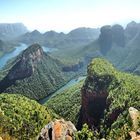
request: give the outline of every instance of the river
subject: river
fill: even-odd
[[[20,43],[20,45],[15,47],[15,49],[11,52],[7,53],[3,56],[0,58],[0,69],[2,69],[7,62],[9,60],[17,56],[18,55],[29,46],[23,43]],[[42,47],[45,53],[46,52],[50,52],[55,51],[58,49],[52,48],[50,48],[43,46]]]
[[[47,96],[44,98],[38,101],[40,104],[43,104],[47,102],[50,98],[55,96],[63,91],[68,88],[74,85],[82,80],[86,78],[86,76],[81,76],[77,78],[75,78],[71,80],[66,84],[55,92],[48,96]]]

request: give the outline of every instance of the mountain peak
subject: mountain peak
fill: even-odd
[[[35,30],[30,33],[34,34],[42,34],[37,30]]]
[[[27,49],[23,51],[22,56],[23,58],[23,56],[32,58],[32,59],[39,58],[43,55],[43,50],[41,46],[39,44],[35,43],[35,44],[30,45]],[[34,56],[35,57],[33,57],[33,56]]]
[[[17,63],[13,66],[8,75],[8,79],[15,80],[22,79],[30,76],[34,73],[37,63],[40,62],[43,57],[43,50],[39,44],[34,44],[30,46],[25,50],[24,50],[19,59]]]

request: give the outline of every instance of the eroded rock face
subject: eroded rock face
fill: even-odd
[[[9,73],[8,76],[7,76],[9,80],[14,80],[23,79],[23,78],[31,76],[34,73],[36,65],[43,57],[43,51],[40,45],[36,44],[32,44],[34,45],[29,46],[29,48],[23,52],[23,53],[21,57],[16,65],[15,64]]]
[[[41,132],[38,137],[37,139],[40,140],[72,140],[74,135],[74,133],[76,130],[75,126],[69,121],[65,121],[64,119],[59,119],[61,120],[56,120],[51,122],[44,127],[41,131]]]

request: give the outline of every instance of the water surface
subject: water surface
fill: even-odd
[[[86,76],[81,76],[77,78],[75,78],[71,80],[66,84],[62,87],[52,94],[48,96],[47,96],[44,98],[38,101],[40,104],[44,104],[45,103],[52,97],[60,93],[66,89],[76,84],[82,80],[86,78]]]

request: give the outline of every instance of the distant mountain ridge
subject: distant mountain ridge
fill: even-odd
[[[140,40],[140,23],[137,23],[133,21],[129,23],[128,24],[124,29],[121,25],[117,24],[112,26],[108,25],[101,27],[99,36],[98,37],[98,38],[87,45],[82,47],[80,47],[76,50],[74,50],[73,57],[73,61],[80,59],[87,64],[89,63],[92,58],[101,57],[105,58],[112,62],[115,66],[121,70],[131,72],[136,74],[140,74],[140,61],[139,57],[140,47],[139,48]],[[65,56],[69,56],[70,55],[70,51],[69,50]],[[67,59],[67,57],[64,58]]]
[[[9,40],[19,36],[27,32],[28,32],[28,31],[27,27],[23,26],[25,25],[21,23],[0,23],[0,39],[5,40]]]
[[[36,42],[48,47],[54,47],[58,48],[58,50],[54,52],[52,52],[52,56],[67,64],[72,64],[72,65],[80,62],[85,63],[86,61],[87,65],[91,59],[95,57],[104,57],[112,62],[118,68],[122,70],[133,72],[137,74],[139,74],[140,72],[140,68],[139,64],[140,64],[138,52],[139,52],[140,27],[140,23],[135,23],[137,22],[133,21],[129,23],[128,23],[125,29],[120,25],[118,24],[110,26],[111,25],[106,25],[102,27],[100,28],[102,29],[87,28],[81,27],[83,28],[78,28],[71,31],[67,34],[62,33],[58,33],[54,31],[50,31],[43,34],[36,30],[32,32],[29,32],[19,37],[17,40],[22,42],[22,41],[28,44]],[[130,64],[128,63],[131,62]]]
[[[98,37],[99,33],[99,29],[89,28],[81,27],[83,28],[78,28],[71,31],[67,34],[62,33],[64,32],[58,33],[54,31],[50,31],[46,32],[43,34],[36,30],[35,30],[31,32],[29,32],[17,38],[17,41],[23,42],[29,44],[36,43],[34,42],[39,43],[42,45],[47,45],[49,47],[60,47],[62,45],[63,47],[66,43],[71,42],[74,44],[74,43],[78,42],[78,43],[82,42],[81,44],[83,43],[84,45],[88,43]]]

